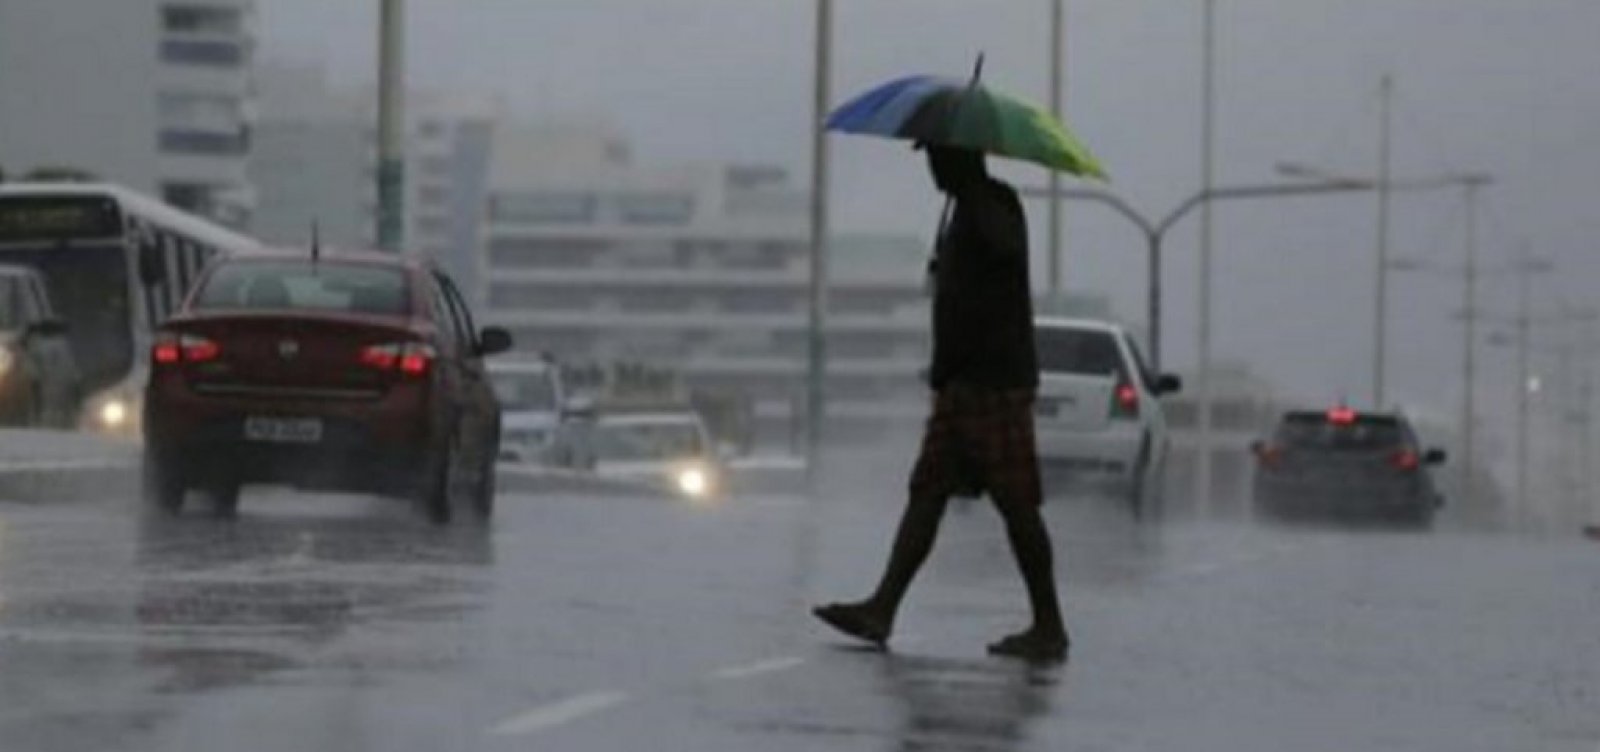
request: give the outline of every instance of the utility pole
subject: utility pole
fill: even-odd
[[[399,253],[403,242],[404,192],[404,81],[403,58],[404,9],[403,0],[380,0],[380,31],[378,63],[378,145],[376,241],[380,249]]]
[[[1196,503],[1202,517],[1210,515],[1212,503],[1212,479],[1213,461],[1211,443],[1213,423],[1213,386],[1211,382],[1212,250],[1213,232],[1211,206],[1207,203],[1200,207],[1200,227],[1197,362],[1198,400],[1198,451],[1195,483]],[[1214,188],[1215,172],[1214,158],[1215,80],[1215,22],[1216,0],[1203,0],[1201,164],[1201,193],[1208,193]]]
[[[1375,312],[1374,325],[1373,387],[1372,408],[1381,411],[1385,406],[1387,313],[1387,273],[1389,265],[1389,224],[1391,187],[1391,138],[1392,104],[1394,87],[1392,76],[1385,74],[1380,85],[1381,111],[1379,162],[1379,177],[1377,185],[1378,210],[1377,223]]]
[[[1463,306],[1463,389],[1460,419],[1462,438],[1462,484],[1460,492],[1464,503],[1470,504],[1473,494],[1475,458],[1475,364],[1477,261],[1477,206],[1479,189],[1489,181],[1486,177],[1477,176],[1463,182],[1466,206],[1466,227]]]
[[[1516,427],[1517,435],[1516,456],[1515,503],[1513,519],[1519,519],[1528,509],[1529,413],[1530,364],[1529,359],[1532,329],[1530,315],[1531,275],[1534,269],[1526,260],[1525,251],[1516,271],[1518,282],[1518,306],[1515,325],[1517,334],[1517,376]]]
[[[1061,179],[1058,171],[1051,169],[1048,176],[1051,198],[1048,208],[1048,241],[1049,255],[1048,270],[1049,278],[1047,288],[1053,304],[1057,304],[1062,285],[1062,207],[1059,198]],[[1059,123],[1063,119],[1064,18],[1064,0],[1051,0],[1049,94],[1050,111]]]
[[[812,172],[810,226],[811,257],[810,262],[809,329],[806,414],[806,453],[808,486],[814,497],[820,487],[822,440],[826,412],[824,392],[828,270],[828,148],[825,126],[830,97],[832,30],[832,0],[816,0],[812,144]]]

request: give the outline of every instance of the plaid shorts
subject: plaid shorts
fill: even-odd
[[[998,390],[952,384],[935,394],[917,461],[909,483],[912,500],[943,500],[955,495],[975,495],[985,492],[1001,507],[1015,505],[1039,506],[1043,501],[1035,444],[1032,390]]]

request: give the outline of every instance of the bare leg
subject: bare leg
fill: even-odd
[[[874,594],[863,604],[888,627],[892,627],[898,609],[912,581],[930,554],[948,502],[948,496],[940,494],[921,494],[914,490],[901,519],[884,573]]]
[[[1063,623],[1054,575],[1052,546],[1049,534],[1037,507],[1027,502],[1017,503],[998,503],[1005,521],[1009,541],[1028,591],[1034,621],[1028,632],[1045,639],[1067,641],[1067,633]]]

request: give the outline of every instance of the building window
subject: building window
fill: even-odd
[[[248,137],[243,133],[222,133],[196,130],[166,129],[159,132],[159,149],[164,153],[204,156],[235,156],[245,154],[248,150]]]
[[[163,27],[167,32],[188,33],[237,34],[243,30],[242,13],[238,8],[196,4],[178,4],[165,6],[162,10]]]
[[[735,313],[789,313],[798,310],[798,301],[795,295],[782,291],[750,290],[734,290],[721,293],[719,297],[721,311]]]
[[[616,201],[617,209],[622,221],[632,224],[671,225],[685,225],[691,220],[694,209],[694,196],[685,194],[657,193],[647,194],[628,194],[617,197]]]
[[[496,193],[490,200],[489,213],[491,221],[499,222],[535,224],[544,223],[589,223],[594,221],[597,205],[596,197],[589,193],[555,192]]]
[[[435,184],[427,184],[419,188],[417,195],[418,202],[424,206],[438,206],[443,204],[448,200],[449,194],[448,188]]]
[[[158,107],[162,124],[170,128],[219,131],[236,129],[242,126],[242,110],[240,98],[229,95],[189,92],[163,92],[158,95]]]
[[[213,194],[216,189],[212,186],[201,183],[166,183],[161,186],[162,197],[165,202],[177,208],[202,216],[211,216],[215,208]]]
[[[490,262],[494,267],[517,268],[583,268],[593,266],[595,257],[609,249],[609,243],[597,240],[552,238],[548,239],[516,238],[496,238],[490,243]]]
[[[448,218],[436,215],[418,217],[414,228],[419,234],[427,236],[439,236],[448,233],[450,226]]]
[[[161,43],[161,58],[164,62],[178,64],[234,68],[241,67],[246,57],[244,45],[235,42],[225,41],[168,40]]]
[[[692,310],[695,301],[692,295],[681,291],[653,289],[641,289],[622,296],[619,300],[621,309],[627,312],[652,313],[683,313]]]

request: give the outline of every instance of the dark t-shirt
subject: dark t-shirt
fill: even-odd
[[[935,288],[933,308],[933,361],[928,378],[935,391],[954,384],[1004,389],[1036,388],[1038,379],[1035,349],[1026,224],[1020,201],[1011,186],[989,178],[982,187],[957,198],[951,219],[939,242],[935,267]]]

